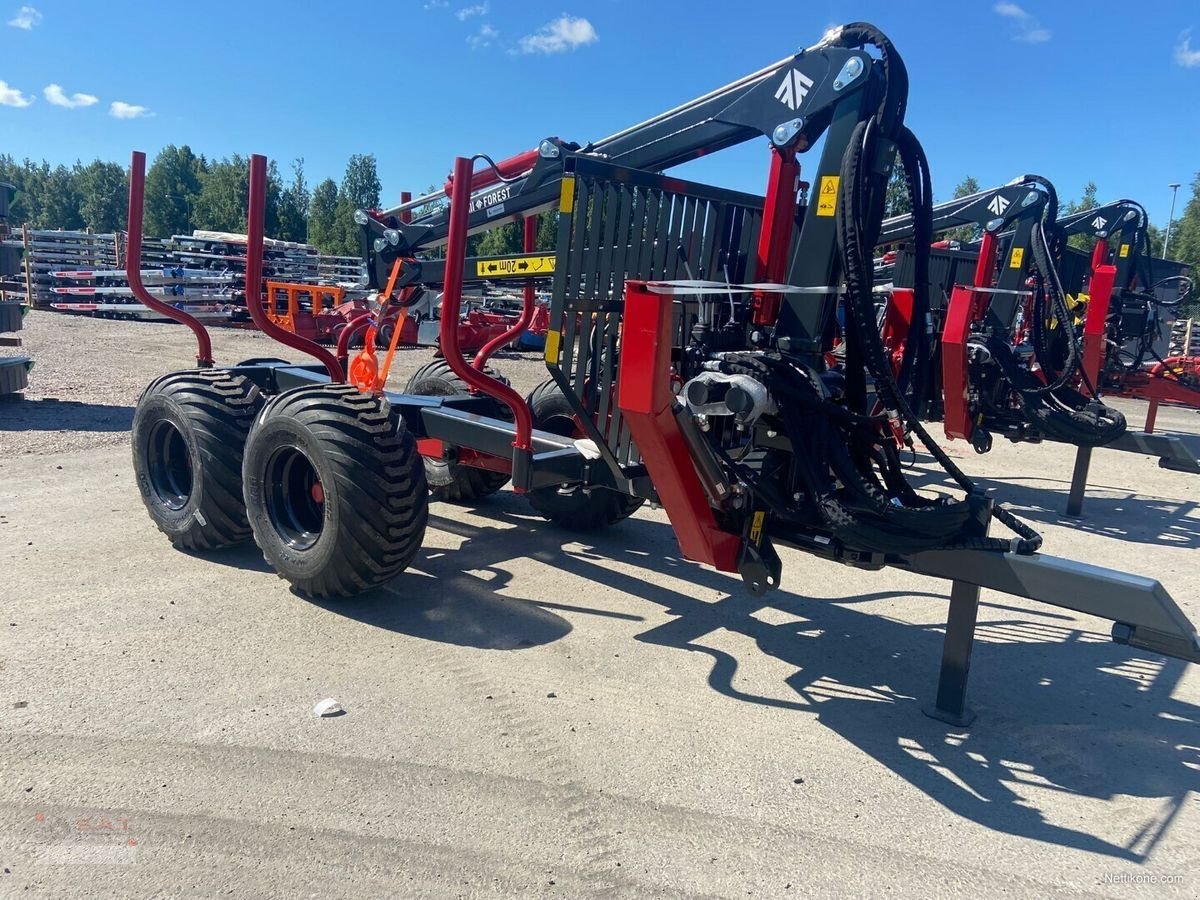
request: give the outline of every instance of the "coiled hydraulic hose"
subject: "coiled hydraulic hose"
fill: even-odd
[[[903,167],[918,236],[932,233],[932,198],[925,155],[916,137],[902,124],[907,98],[907,73],[890,40],[869,25],[854,25],[843,28],[839,40],[874,45],[880,52],[886,85],[876,114],[856,127],[843,157],[837,211],[837,227],[846,285],[847,331],[847,398],[852,408],[863,409],[866,401],[863,369],[871,374],[888,418],[896,418],[914,434],[966,494],[965,500],[928,500],[917,495],[904,478],[895,448],[880,438],[880,420],[843,412],[839,431],[854,438],[845,452],[846,441],[826,428],[812,429],[813,416],[804,416],[804,405],[812,399],[800,386],[813,380],[798,373],[787,377],[793,391],[785,395],[781,410],[790,438],[813,453],[797,453],[802,476],[810,483],[827,482],[825,491],[813,494],[820,513],[829,526],[851,544],[869,542],[883,549],[910,546],[967,547],[1033,553],[1040,547],[1042,537],[997,503],[992,514],[1018,536],[1014,541],[967,537],[967,524],[980,511],[987,500],[932,439],[913,411],[891,367],[875,322],[872,269],[872,252],[883,217],[888,167],[876,164],[894,153]],[[917,288],[927,309],[929,239],[917,239]],[[830,459],[832,473],[823,475],[810,462],[814,459]],[[841,483],[841,499],[830,487],[831,476]],[[775,366],[777,376],[787,363],[781,359]],[[825,424],[837,421],[826,409]],[[876,466],[883,476],[882,486],[875,477]]]

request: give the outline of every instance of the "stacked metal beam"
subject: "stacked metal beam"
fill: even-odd
[[[1190,319],[1178,319],[1173,323],[1167,356],[1200,356],[1200,320]]]
[[[12,334],[21,329],[26,308],[21,301],[24,287],[20,280],[22,251],[19,243],[11,238],[8,222],[8,208],[12,191],[9,185],[0,183],[0,347],[21,347],[21,339]],[[28,386],[28,374],[32,366],[32,360],[24,356],[2,356],[0,360],[0,395],[12,393],[22,390]]]
[[[25,229],[14,245],[24,250],[25,276],[21,288],[31,306],[102,317],[131,318],[158,318],[134,299],[123,274],[125,235]],[[179,297],[177,301],[212,321],[246,321],[245,309],[245,235],[195,230],[191,235],[175,235],[166,239],[144,239],[141,266],[148,288],[165,297]],[[323,256],[309,244],[268,239],[265,243],[263,277],[268,280],[355,287],[361,283],[362,263],[358,258]]]

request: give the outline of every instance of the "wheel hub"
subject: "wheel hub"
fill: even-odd
[[[268,516],[277,534],[291,547],[298,550],[306,550],[315,545],[321,534],[324,522],[325,491],[314,466],[306,454],[295,445],[278,448],[267,464],[264,484]]]
[[[148,441],[148,473],[152,489],[162,503],[172,510],[181,510],[188,502],[192,493],[193,476],[190,455],[185,439],[176,425],[169,421],[161,420],[152,427]]]

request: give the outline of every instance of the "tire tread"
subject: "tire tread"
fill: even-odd
[[[319,597],[347,597],[374,588],[395,577],[411,563],[423,540],[428,515],[428,499],[424,468],[413,438],[386,400],[360,392],[349,385],[322,385],[294,388],[271,400],[260,418],[256,431],[277,417],[287,417],[308,430],[322,445],[325,460],[333,470],[341,510],[337,543],[329,564],[313,575],[288,579],[300,592]],[[265,557],[279,572],[282,560],[271,558],[276,535],[260,533],[258,516],[252,515],[251,522]]]

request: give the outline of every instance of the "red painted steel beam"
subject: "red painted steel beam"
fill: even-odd
[[[1099,379],[1106,343],[1107,321],[1116,275],[1116,267],[1108,262],[1108,244],[1100,239],[1094,247],[1091,263],[1091,275],[1088,288],[1088,302],[1082,339],[1083,369],[1091,384],[1099,390]]]
[[[679,542],[683,556],[728,572],[736,571],[741,547],[740,536],[720,529],[695,468],[687,442],[674,415],[675,397],[671,390],[672,296],[648,292],[643,281],[626,281],[622,350],[619,359],[618,404]]]
[[[265,213],[266,208],[267,158],[257,154],[251,156],[249,179],[249,204],[247,222],[247,251],[245,281],[247,306],[253,322],[267,336],[287,346],[312,356],[325,366],[332,381],[338,383],[345,383],[345,373],[337,358],[327,350],[316,343],[284,329],[269,320],[263,305],[261,285],[262,279]]]
[[[785,149],[772,148],[770,174],[764,209],[764,216],[757,253],[757,267],[756,278],[761,281],[782,283],[786,276],[790,258],[789,254],[796,217],[796,189],[800,168],[795,149],[790,147]],[[752,300],[752,320],[755,325],[775,325],[781,304],[781,294],[756,292]]]
[[[942,334],[942,371],[944,414],[943,425],[948,439],[970,439],[973,429],[968,397],[969,379],[967,343],[972,323],[981,317],[986,305],[982,293],[957,285],[952,290]],[[992,287],[999,244],[995,233],[984,232],[973,282],[974,288],[987,289]]]
[[[441,351],[450,369],[471,387],[506,404],[512,412],[516,428],[514,449],[528,458],[532,455],[532,415],[522,396],[509,386],[473,367],[463,357],[459,341],[459,326],[470,207],[470,192],[461,190],[451,197],[439,339]],[[455,160],[454,177],[461,184],[470,183],[473,160],[459,157]],[[525,487],[514,478],[514,490],[521,493]],[[519,469],[514,458],[514,470]]]
[[[952,290],[942,334],[942,369],[944,414],[943,421],[946,437],[952,439],[969,439],[972,432],[972,421],[969,408],[968,389],[968,378],[967,339],[973,319],[974,294],[963,286],[957,285]]]
[[[881,333],[884,346],[889,353],[894,374],[899,374],[905,348],[913,327],[912,316],[915,299],[914,290],[909,288],[893,288],[886,307],[884,325]]]
[[[528,282],[524,289],[522,313],[513,326],[484,345],[475,356],[472,366],[481,371],[494,353],[518,338],[530,327],[536,311],[535,301],[536,295],[532,282]],[[535,250],[538,226],[538,216],[532,216],[523,218],[523,251],[530,254]]]
[[[199,368],[209,368],[213,366],[211,340],[206,327],[189,314],[156,298],[147,291],[141,278],[141,254],[143,235],[145,172],[145,153],[134,150],[131,161],[128,208],[128,232],[126,254],[126,274],[132,294],[145,306],[190,328],[196,336],[198,347],[196,358]]]

